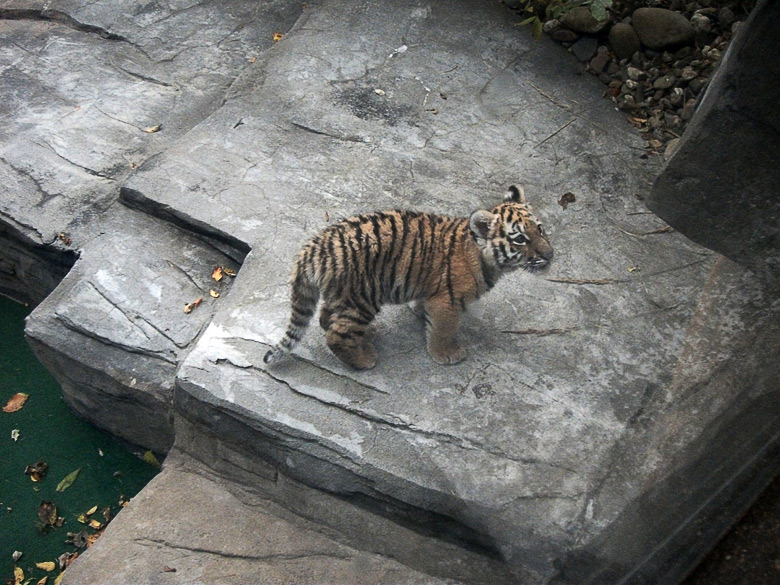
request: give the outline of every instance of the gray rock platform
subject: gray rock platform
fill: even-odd
[[[66,572],[64,583],[110,583],[120,575],[133,582],[209,583],[266,581],[336,583],[673,583],[680,578],[767,481],[777,451],[779,303],[758,276],[671,231],[641,203],[659,168],[593,79],[562,49],[514,26],[515,16],[499,3],[326,0],[306,3],[184,3],[175,7],[129,3],[0,3],[0,33],[9,40],[0,51],[4,128],[0,149],[1,291],[41,303],[28,320],[27,336],[43,362],[56,374],[72,407],[103,428],[160,453],[174,450],[161,475],[112,524],[104,537]],[[287,324],[290,264],[301,242],[336,219],[367,210],[402,207],[460,216],[493,204],[513,182],[521,182],[555,245],[556,258],[549,272],[509,275],[468,313],[460,332],[469,357],[457,366],[439,367],[426,355],[421,324],[406,307],[387,307],[378,319],[379,364],[371,372],[352,372],[331,355],[314,325],[290,360],[267,368],[261,358]],[[235,531],[212,520],[215,509],[242,519]],[[211,280],[215,265],[239,269],[236,279]],[[160,510],[180,509],[173,526]],[[565,207],[557,202],[569,191],[577,200]],[[182,308],[203,297],[190,314]]]

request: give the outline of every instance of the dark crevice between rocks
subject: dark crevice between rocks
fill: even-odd
[[[214,248],[238,264],[243,265],[246,255],[252,250],[248,244],[210,225],[189,216],[183,214],[179,211],[167,205],[151,200],[136,190],[123,186],[120,190],[120,201],[127,207],[161,219],[187,231]]]
[[[78,259],[78,252],[31,241],[12,227],[0,221],[0,249],[4,250],[0,257],[0,293],[20,302],[35,306],[45,299],[68,273]]]
[[[341,494],[335,493],[336,497],[374,514],[387,518],[402,526],[425,536],[450,543],[493,560],[502,561],[504,560],[493,539],[489,536],[463,524],[456,520],[445,515],[415,507],[393,499],[385,498],[380,499],[361,493]]]
[[[126,38],[97,26],[83,23],[78,21],[66,13],[58,10],[53,10],[44,8],[40,9],[26,9],[0,8],[0,19],[13,20],[24,20],[57,22],[75,30],[92,34],[96,34],[102,38],[109,40],[113,40],[125,42],[129,42]]]

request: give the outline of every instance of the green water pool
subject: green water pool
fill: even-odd
[[[35,566],[39,563],[54,562],[64,553],[83,552],[86,548],[66,543],[69,533],[81,534],[76,543],[100,530],[78,520],[93,520],[105,526],[105,509],[111,517],[121,510],[121,501],[129,500],[153,478],[159,468],[144,461],[124,445],[73,414],[64,403],[59,385],[35,357],[23,337],[24,321],[31,309],[0,296],[0,406],[4,406],[13,395],[21,393],[30,395],[23,407],[15,412],[0,412],[0,583],[13,582],[15,566],[22,569],[26,579],[32,578],[34,584],[47,575],[52,584],[60,569],[48,572]],[[52,502],[64,523],[60,526],[45,526],[38,514],[42,502]],[[34,483],[24,469],[41,461],[48,463],[47,475],[40,481]],[[55,489],[63,479],[78,468],[80,473],[70,487],[60,492]],[[98,510],[87,518],[83,515],[95,506]],[[15,550],[23,553],[16,563],[13,557]]]

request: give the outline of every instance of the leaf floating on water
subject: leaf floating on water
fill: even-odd
[[[7,403],[2,409],[3,412],[8,413],[16,412],[22,408],[27,400],[29,395],[24,393],[16,393],[9,399]]]
[[[46,584],[48,580],[48,576],[45,576],[37,582],[36,585],[46,585]]]
[[[18,441],[19,437],[20,437],[20,433],[19,429],[13,429],[11,432],[11,437],[15,442]]]
[[[85,529],[77,533],[67,533],[67,539],[65,540],[65,544],[71,544],[77,548],[81,548],[85,547],[88,541],[88,537],[89,535]]]
[[[19,551],[14,551],[12,555],[14,562],[18,561],[23,555],[23,552]]]
[[[99,506],[94,506],[84,514],[86,514],[86,516],[90,516],[94,514],[97,511],[98,507]]]
[[[144,452],[142,459],[143,461],[152,465],[156,467],[161,467],[160,463],[154,454],[151,450]]]
[[[89,526],[94,529],[96,530],[100,530],[103,526],[99,521],[95,519],[91,519],[89,522]]]
[[[56,568],[56,564],[54,562],[48,561],[46,562],[36,563],[36,567],[47,572],[51,572],[52,571]]]
[[[23,583],[24,579],[24,573],[22,569],[18,567],[14,567],[14,584],[16,585],[20,585]]]
[[[57,492],[62,492],[69,488],[74,483],[80,473],[81,467],[68,474],[57,486],[56,489]]]
[[[42,501],[37,511],[37,516],[42,523],[47,526],[57,526],[58,518],[56,505],[48,501]]]
[[[31,466],[28,465],[25,470],[25,475],[30,475],[33,482],[38,482],[42,481],[46,474],[48,469],[48,463],[42,460]]]

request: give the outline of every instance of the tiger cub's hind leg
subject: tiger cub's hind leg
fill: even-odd
[[[356,369],[369,369],[375,366],[377,359],[377,353],[373,341],[375,333],[375,327],[372,321],[373,316],[366,317],[345,311],[341,312],[328,308],[324,308],[328,317],[325,323],[327,324],[326,343],[331,350],[340,360]],[[322,316],[320,324],[323,325]]]
[[[458,363],[466,357],[466,351],[458,341],[456,336],[462,312],[459,308],[452,305],[448,298],[436,297],[423,302],[424,312],[423,317],[426,323],[427,351],[437,363],[445,365]]]

